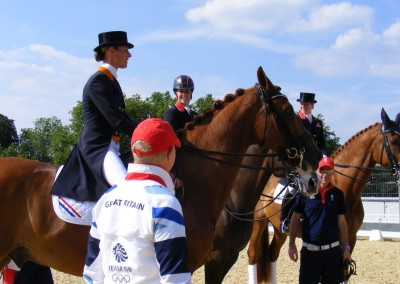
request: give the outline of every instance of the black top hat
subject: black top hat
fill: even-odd
[[[312,93],[301,92],[300,94],[300,98],[296,100],[299,102],[304,103],[317,103],[317,101],[315,99],[315,95],[316,94]]]
[[[128,48],[132,48],[135,46],[127,41],[127,33],[123,31],[111,31],[109,32],[105,32],[98,35],[99,42],[99,46],[98,46],[93,50],[95,51],[99,51],[102,47],[109,46],[117,46],[124,45],[128,47]]]

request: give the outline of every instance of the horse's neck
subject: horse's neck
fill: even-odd
[[[221,152],[222,153],[209,156],[222,161],[217,161],[191,153],[183,152],[180,158],[180,162],[183,174],[186,178],[186,187],[190,188],[190,192],[186,192],[186,200],[191,206],[196,203],[194,206],[206,206],[212,213],[213,219],[218,217],[228,197],[229,192],[232,190],[233,184],[238,174],[243,159],[243,155],[227,155],[234,153],[238,154],[245,153],[249,146],[258,143],[259,134],[256,129],[256,122],[263,104],[258,94],[247,93],[228,104],[221,110],[213,114],[210,122],[197,125],[193,129],[186,132],[186,143],[193,145],[199,149]]]
[[[345,195],[351,194],[357,198],[360,198],[363,190],[367,182],[372,174],[372,170],[377,163],[374,158],[374,148],[376,145],[376,140],[380,134],[380,132],[375,130],[380,126],[376,125],[353,138],[333,157],[336,165],[337,165],[336,170],[340,173],[336,173],[334,180],[335,185],[344,191]],[[347,167],[340,167],[341,164]]]
[[[253,167],[253,169],[242,168],[239,172],[227,203],[228,207],[235,212],[240,213],[245,213],[253,211],[265,186],[272,173],[266,170],[256,170],[261,167],[265,168],[268,167],[273,168],[270,164],[270,159],[262,157],[248,157],[243,160],[243,165]],[[245,153],[252,154],[256,154],[261,153],[261,149],[255,145]]]

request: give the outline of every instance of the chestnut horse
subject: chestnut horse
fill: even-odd
[[[376,123],[355,134],[341,147],[332,155],[335,163],[335,173],[331,182],[343,191],[347,210],[346,218],[348,226],[349,242],[353,252],[356,242],[356,235],[363,222],[364,212],[361,197],[362,192],[371,176],[374,168],[377,163],[391,170],[393,174],[400,178],[400,129],[400,114],[398,114],[395,121],[390,120],[383,108],[381,113],[382,123]],[[256,207],[253,228],[248,249],[249,269],[256,264],[258,284],[269,279],[269,283],[277,283],[276,272],[278,259],[280,250],[288,235],[280,233],[279,229],[281,204],[271,203],[275,188],[279,182],[279,178],[272,176],[266,185],[262,197]],[[269,243],[268,223],[273,224],[274,234],[270,245]],[[256,283],[256,278],[249,278],[249,283]],[[300,232],[297,237],[302,237]]]
[[[295,149],[296,153],[304,153],[304,160],[314,170],[317,166],[321,154],[314,151],[315,145],[309,134],[298,119],[288,99],[279,92],[265,74],[260,66],[257,71],[258,85],[247,89],[238,89],[235,94],[228,94],[223,101],[217,101],[212,108],[196,119],[194,123],[188,124],[181,135],[182,147],[177,153],[177,163],[183,186],[182,206],[185,219],[189,257],[189,265],[192,272],[204,264],[211,250],[216,221],[223,207],[240,168],[244,153],[250,145],[257,144],[263,147],[281,153],[280,157],[293,165],[297,165],[303,156],[298,154],[297,159],[290,160],[285,154],[287,149]],[[74,275],[82,275],[86,251],[86,245],[90,227],[67,223],[59,219],[54,212],[50,193],[58,166],[20,158],[0,158],[0,226],[2,230],[0,237],[0,269],[4,268],[11,258],[19,265],[28,260]]]

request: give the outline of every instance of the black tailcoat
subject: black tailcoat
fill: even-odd
[[[317,118],[313,116],[312,115],[312,120],[311,124],[308,119],[303,113],[299,113],[298,115],[306,129],[310,132],[312,136],[314,141],[324,155],[328,154],[326,152],[325,139],[323,131],[323,125],[322,121]]]
[[[179,102],[176,102],[176,104],[167,110],[165,114],[164,115],[164,120],[166,120],[171,125],[174,130],[175,131],[176,131],[183,128],[187,122],[189,122],[193,121],[194,117],[197,113],[193,111],[188,112]]]
[[[122,91],[118,82],[107,69],[98,69],[100,70],[90,77],[83,90],[82,107],[84,127],[81,135],[77,144],[72,151],[55,183],[51,193],[55,195],[63,196],[82,201],[97,201],[109,186],[103,175],[102,168],[103,162],[113,135],[118,135],[124,133],[131,136],[134,129],[137,125],[125,112],[125,105]]]

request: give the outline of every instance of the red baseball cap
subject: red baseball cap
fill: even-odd
[[[132,146],[137,140],[142,140],[146,142],[151,146],[151,150],[146,152],[141,152],[134,148],[134,153],[141,156],[157,154],[166,151],[170,149],[174,146],[181,147],[181,143],[169,123],[164,120],[157,118],[148,118],[138,124],[134,131],[132,135],[131,144]]]
[[[325,167],[329,167],[330,169],[334,169],[334,163],[333,159],[332,159],[328,157],[323,157],[323,159],[319,162],[319,166],[318,167],[320,168]]]

